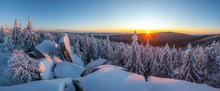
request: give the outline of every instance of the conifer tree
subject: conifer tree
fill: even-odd
[[[183,56],[183,62],[181,67],[178,72],[177,77],[178,78],[189,81],[194,82],[200,83],[203,82],[202,78],[202,74],[201,69],[198,63],[198,59],[197,61],[195,54],[193,52],[191,44],[188,44],[187,49],[184,53]]]
[[[161,66],[159,74],[161,77],[170,78],[174,77],[173,76],[173,69],[172,58],[169,46],[167,43],[163,50],[163,52],[161,56],[162,56]]]
[[[133,41],[131,46],[129,50],[130,50],[129,54],[128,59],[125,66],[130,72],[134,72],[140,74],[144,73],[143,72],[143,65],[142,60],[140,56],[140,49],[139,45],[137,41],[138,40],[138,36],[136,35],[136,31],[134,31],[134,33],[132,37]]]
[[[1,50],[3,52],[8,52],[13,50],[14,48],[14,43],[10,32],[10,28],[9,30],[7,23],[5,26],[5,30],[4,28],[5,35],[3,40],[3,44]]]

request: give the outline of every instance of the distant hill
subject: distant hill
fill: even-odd
[[[206,37],[201,38],[190,43],[193,45],[198,45],[205,46],[210,45],[213,41],[220,42],[220,35],[219,34],[217,35],[206,35]]]
[[[170,32],[162,32],[158,33],[142,34],[137,34],[138,36],[138,40],[139,44],[141,44],[146,45],[147,39],[148,39],[151,45],[156,46],[163,46],[167,43],[172,47],[174,44],[177,47],[181,47],[185,46],[189,43],[192,43],[192,45],[203,44],[201,45],[206,45],[212,43],[212,40],[220,40],[220,35],[193,35],[180,33]],[[114,41],[128,43],[130,44],[132,41],[132,35],[134,34],[109,34],[109,39],[112,41]],[[97,35],[98,34],[94,35],[96,38],[100,38],[104,39],[106,38],[106,34],[101,34]]]

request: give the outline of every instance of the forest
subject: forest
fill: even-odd
[[[132,36],[132,43],[127,43],[112,41],[109,40],[109,35],[106,35],[106,38],[100,39],[94,37],[93,33],[90,33],[81,35],[73,33],[68,33],[71,50],[75,54],[82,59],[85,65],[92,61],[100,58],[107,59],[107,64],[111,64],[123,67],[127,69],[127,71],[136,73],[142,75],[146,78],[150,76],[154,76],[158,77],[179,79],[197,83],[204,83],[214,87],[220,88],[220,46],[219,42],[213,42],[207,46],[198,45],[194,47],[189,43],[187,46],[183,47],[176,48],[175,45],[169,45],[168,43],[164,46],[152,46],[150,42],[147,40],[145,45],[138,43],[138,37],[135,30]],[[40,70],[35,66],[33,67],[36,63],[33,61],[39,59],[35,55],[31,54],[35,49],[36,45],[40,44],[43,40],[49,40],[58,45],[59,47],[59,39],[63,32],[45,31],[34,31],[31,18],[29,18],[27,26],[23,28],[22,24],[18,24],[18,20],[16,18],[13,28],[7,27],[9,25],[1,26],[0,33],[1,53],[12,53],[10,57],[7,62],[6,73],[9,78],[14,78],[16,74],[19,79],[21,75],[27,73],[19,73],[12,68],[19,68],[22,64],[29,65],[24,69],[31,69],[26,72],[31,74],[30,76],[24,77],[25,81],[20,83],[28,82],[30,80],[34,80],[41,79],[37,76]],[[3,67],[4,64],[0,64],[0,67]],[[19,60],[27,60],[21,62]],[[54,54],[60,54],[59,52]],[[16,82],[15,80],[11,82]]]

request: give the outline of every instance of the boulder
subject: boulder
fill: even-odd
[[[63,33],[61,39],[60,37],[59,43],[61,51],[61,53],[65,60],[69,62],[73,62],[71,55],[72,55],[71,49],[68,36],[66,33]]]
[[[107,60],[106,59],[102,59],[100,58],[94,61],[92,61],[88,64],[87,64],[85,68],[86,68],[86,70],[84,74],[85,75],[86,75],[93,72],[95,68],[101,65],[102,65],[106,64]]]
[[[44,58],[49,57],[50,54],[53,54],[58,52],[58,51],[55,45],[57,44],[49,40],[44,40],[44,41],[40,43],[40,44],[35,47],[34,52],[37,58]]]
[[[44,58],[40,58],[42,59],[38,59],[39,63],[39,67],[41,71],[40,76],[42,80],[47,80],[54,79],[54,73],[53,72],[55,65],[52,60],[47,58],[48,59]]]
[[[82,76],[80,75],[84,72],[85,68],[83,68],[83,67],[78,65],[74,63],[66,62],[60,62],[59,64],[58,62],[54,70],[54,74],[56,78],[78,78]]]

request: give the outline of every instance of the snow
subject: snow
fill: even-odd
[[[144,88],[145,86],[145,78],[143,76],[136,74],[128,72],[121,70],[116,69],[118,68],[110,67],[103,67],[103,68],[88,75],[83,77],[80,79],[78,79],[79,82],[81,87],[83,88],[83,91],[148,91]]]
[[[55,64],[62,62],[64,61],[59,57],[55,55],[53,56],[51,56],[51,58]]]
[[[85,74],[87,74],[91,73],[94,69],[94,68],[103,64],[108,61],[106,59],[102,59],[100,58],[94,61],[91,61],[90,63],[86,65],[86,69]]]
[[[67,78],[65,77],[74,78],[78,78],[82,76],[80,76],[84,71],[86,69],[76,64],[68,62],[61,62],[57,64],[54,70],[55,77],[60,78]]]
[[[73,63],[77,63],[76,64],[84,67],[84,63],[81,58],[74,53],[73,55],[72,53]]]
[[[164,78],[162,78],[150,76],[147,80],[148,80],[147,84],[147,88],[146,91],[220,91],[220,89],[213,88],[207,85],[203,84],[198,84],[185,81],[172,79]]]
[[[39,67],[42,72],[40,75],[41,77],[41,79],[46,80],[54,79],[53,70],[55,65],[52,60],[44,58],[42,58],[37,61],[41,62],[39,63]]]
[[[48,54],[52,53],[56,53],[57,52],[57,48],[55,47],[55,43],[54,43],[49,40],[44,40],[44,41],[40,43],[40,44],[35,47],[35,48],[45,56],[48,56],[46,54],[50,55]]]
[[[113,65],[102,65],[95,68],[96,69],[109,68],[114,68],[115,69],[122,70],[126,71],[128,69],[125,68]]]
[[[73,85],[72,79],[68,78],[59,78],[61,79],[47,80],[33,81],[28,83],[19,85],[11,86],[6,86],[0,87],[0,91],[75,91],[75,87]]]
[[[8,52],[4,53],[0,51],[0,86],[4,84],[5,82],[6,76],[5,71],[8,67],[7,66],[7,62],[11,54],[12,53]],[[0,45],[1,47],[1,42]]]
[[[79,79],[78,80],[80,85],[83,89],[83,91],[220,91],[220,89],[217,89],[204,84],[198,84],[185,81],[172,79],[155,77],[151,76],[148,79],[146,83],[144,76],[124,71],[123,70],[119,70],[117,67],[109,65],[103,65],[96,68],[100,68],[100,69],[90,74]]]

